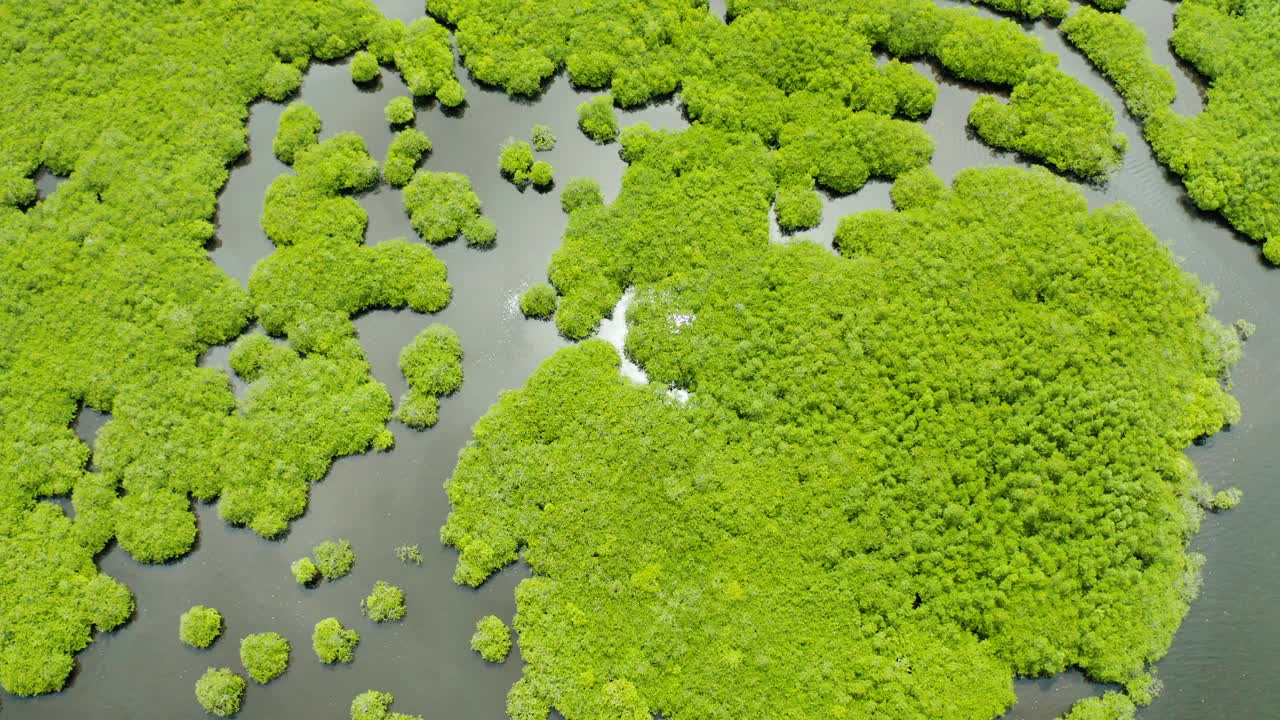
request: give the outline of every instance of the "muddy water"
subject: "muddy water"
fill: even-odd
[[[288,672],[265,688],[251,683],[240,718],[346,718],[351,698],[369,688],[395,693],[396,710],[430,717],[494,720],[504,717],[505,693],[521,671],[518,648],[505,665],[489,666],[467,648],[475,620],[491,612],[509,621],[514,611],[513,588],[528,571],[512,567],[473,592],[450,582],[455,555],[437,542],[449,506],[441,488],[474,424],[501,392],[520,386],[542,360],[564,344],[550,323],[523,320],[515,300],[524,286],[541,280],[565,225],[556,192],[519,191],[497,174],[498,147],[507,137],[526,137],[533,123],[549,124],[560,139],[555,150],[538,155],[554,164],[558,185],[579,174],[598,178],[609,201],[618,193],[623,168],[615,146],[596,146],[576,131],[575,107],[590,95],[575,92],[561,76],[538,101],[516,102],[464,79],[469,101],[461,113],[447,113],[430,103],[418,107],[416,124],[435,144],[425,168],[466,173],[499,233],[496,248],[482,253],[455,242],[435,250],[447,264],[454,293],[450,306],[434,316],[375,310],[355,319],[374,374],[396,398],[406,389],[396,363],[399,349],[431,321],[456,328],[466,352],[463,389],[443,402],[438,426],[422,434],[392,423],[398,445],[393,452],[342,459],[314,490],[308,511],[278,543],[222,523],[213,506],[198,506],[201,546],[188,558],[166,566],[140,566],[115,548],[101,558],[102,569],[135,590],[139,613],[123,630],[101,635],[78,659],[80,668],[66,692],[33,700],[5,697],[0,714],[15,718],[200,718],[191,687],[207,666],[238,667],[238,640],[250,632],[278,631],[293,642],[294,660]],[[1062,57],[1062,68],[1097,90],[1119,110],[1119,127],[1131,140],[1124,166],[1105,184],[1083,188],[1094,207],[1121,200],[1132,205],[1191,271],[1223,292],[1214,314],[1226,322],[1245,317],[1260,325],[1233,377],[1245,412],[1242,424],[1189,451],[1206,482],[1242,487],[1246,503],[1229,514],[1208,517],[1193,546],[1208,557],[1203,590],[1159,670],[1168,690],[1141,718],[1200,719],[1209,707],[1226,717],[1272,717],[1280,696],[1267,671],[1280,665],[1279,559],[1271,519],[1280,508],[1270,440],[1280,432],[1280,394],[1267,377],[1280,363],[1280,335],[1269,322],[1280,310],[1280,276],[1262,264],[1257,248],[1188,204],[1178,182],[1158,165],[1114,92],[1045,22],[1025,25]],[[243,284],[255,263],[274,250],[258,224],[264,192],[274,177],[289,170],[271,155],[271,141],[283,104],[255,104],[248,121],[251,152],[234,167],[221,199],[210,259]],[[408,93],[396,75],[386,72],[372,89],[351,84],[346,63],[313,65],[300,94],[324,119],[323,137],[350,130],[365,136],[374,157],[382,158],[392,137],[381,112],[388,99]],[[964,120],[978,93],[922,62],[916,68],[939,82],[938,104],[924,125],[939,141],[933,167],[946,179],[974,164],[1026,164],[1015,155],[993,151],[972,137]],[[1017,681],[1020,701],[1008,718],[1048,720],[1098,688],[1073,671],[1054,678]],[[310,590],[294,585],[287,566],[324,538],[349,538],[359,557],[351,576]],[[334,615],[363,635],[354,665],[323,667],[311,656],[310,631],[316,621]],[[368,242],[414,236],[395,190],[383,187],[359,197],[370,216]],[[191,650],[177,641],[177,616],[197,602],[218,607],[226,619],[226,634],[208,651]],[[378,627],[359,616],[358,602],[380,578],[402,586],[409,600],[406,621]],[[840,217],[855,210],[889,206],[888,183],[874,181],[855,195],[827,198],[823,225],[803,234],[828,243]],[[1164,0],[1132,0],[1126,14],[1143,24],[1158,60],[1171,61],[1166,45],[1174,5]],[[657,127],[683,127],[679,108],[669,103],[621,115],[622,124],[643,120]],[[1200,94],[1192,76],[1178,69],[1180,111],[1196,112]],[[392,555],[395,545],[420,542],[427,559],[421,567],[400,564]],[[384,0],[383,12],[409,21],[422,14],[419,0]],[[106,418],[88,415],[77,429],[89,441]],[[201,363],[226,368],[227,347],[208,351]],[[619,344],[625,328],[615,317],[601,332]],[[42,197],[56,187],[52,176],[41,180]]]

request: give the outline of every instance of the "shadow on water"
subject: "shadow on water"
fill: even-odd
[[[596,145],[576,130],[576,105],[588,97],[558,75],[536,101],[517,103],[461,74],[469,99],[460,116],[427,102],[417,109],[416,126],[434,141],[425,169],[465,172],[498,230],[497,246],[487,253],[468,249],[460,240],[432,249],[446,263],[454,292],[450,306],[435,315],[373,309],[354,319],[374,375],[396,399],[406,388],[398,368],[398,351],[430,322],[446,322],[458,332],[465,350],[463,387],[443,402],[437,427],[417,433],[393,421],[395,451],[342,458],[313,489],[308,511],[281,541],[269,542],[219,519],[216,505],[197,504],[201,550],[169,566],[140,565],[115,546],[99,558],[103,571],[134,589],[137,617],[121,631],[101,634],[77,659],[81,668],[66,692],[35,699],[5,698],[3,713],[11,718],[196,717],[192,684],[208,666],[239,668],[238,640],[250,632],[281,631],[294,645],[290,670],[266,688],[251,683],[240,718],[346,717],[352,697],[371,688],[394,693],[397,711],[436,717],[495,720],[504,716],[505,693],[520,675],[518,649],[504,665],[488,665],[468,649],[474,622],[490,612],[510,621],[514,611],[513,588],[530,573],[522,563],[507,568],[476,591],[457,587],[450,580],[457,553],[437,541],[449,508],[443,489],[474,424],[503,391],[519,387],[542,360],[564,344],[551,323],[527,321],[518,313],[517,294],[543,276],[566,223],[555,193],[522,192],[499,176],[498,149],[507,137],[527,137],[533,123],[549,124],[560,140],[554,150],[538,156],[553,163],[559,185],[578,174],[596,177],[610,201],[618,195],[623,168],[615,145]],[[1204,588],[1159,670],[1168,690],[1141,718],[1200,719],[1208,702],[1223,716],[1260,717],[1280,703],[1267,671],[1280,663],[1280,578],[1273,571],[1280,561],[1272,519],[1280,510],[1271,446],[1280,429],[1280,385],[1267,380],[1280,358],[1280,336],[1266,321],[1280,314],[1280,276],[1259,263],[1257,246],[1240,240],[1217,219],[1189,210],[1179,181],[1159,166],[1110,86],[1044,22],[1028,26],[1062,57],[1062,67],[1112,102],[1131,147],[1122,168],[1102,186],[1082,188],[1093,208],[1119,200],[1129,203],[1190,271],[1224,291],[1214,313],[1226,323],[1243,316],[1261,325],[1233,374],[1245,421],[1207,445],[1188,450],[1205,482],[1242,487],[1246,502],[1229,514],[1207,517],[1192,547],[1208,556]],[[291,171],[272,156],[271,143],[283,104],[259,102],[248,115],[250,152],[235,165],[220,200],[211,260],[243,285],[256,262],[274,250],[258,225],[265,189],[277,175]],[[384,70],[379,84],[357,88],[345,62],[312,65],[299,95],[324,118],[323,138],[347,130],[364,136],[374,157],[383,159],[392,135],[381,114],[388,99],[408,93],[398,76]],[[965,118],[978,93],[919,62],[916,68],[939,81],[938,103],[923,125],[938,141],[932,167],[947,181],[966,166],[1026,164],[1014,155],[992,150],[970,135]],[[1050,720],[1080,697],[1102,691],[1074,671],[1053,678],[1015,681],[1020,701],[1005,717],[1009,720]],[[351,576],[309,590],[295,585],[287,566],[323,539],[349,538],[359,557]],[[332,615],[362,634],[353,665],[327,668],[313,659],[308,640],[314,623]],[[368,242],[403,236],[417,241],[403,210],[399,191],[382,186],[357,198],[369,214]],[[889,205],[888,182],[874,180],[856,194],[824,198],[823,225],[800,235],[828,244],[842,215]],[[216,606],[226,618],[225,636],[206,652],[184,647],[177,639],[177,616],[195,603]],[[409,614],[403,622],[380,627],[359,616],[359,602],[379,578],[404,587]],[[1153,49],[1165,48],[1172,5],[1160,0],[1133,0],[1126,14],[1146,24]],[[623,125],[642,120],[660,128],[686,125],[674,101],[620,114]],[[421,0],[383,0],[384,13],[410,21],[422,15]],[[395,545],[420,543],[427,560],[422,567],[401,564],[393,555]],[[86,409],[75,427],[88,443],[107,417]],[[228,345],[206,351],[200,364],[227,369]],[[56,186],[57,178],[38,177],[42,198]]]

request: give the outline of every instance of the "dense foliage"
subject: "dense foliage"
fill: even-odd
[[[479,620],[470,642],[472,650],[478,653],[487,661],[493,663],[500,663],[505,661],[512,645],[510,631],[506,623],[494,615],[488,615]]]
[[[388,102],[384,109],[384,115],[388,123],[393,126],[400,126],[413,123],[416,113],[412,98],[400,96],[394,98]]]
[[[601,186],[595,179],[587,177],[578,177],[570,180],[561,193],[561,205],[564,212],[570,213],[578,208],[603,205],[603,196]]]
[[[1051,167],[1084,177],[1102,175],[1118,166],[1127,148],[1127,138],[1116,131],[1113,109],[1079,81],[1049,65],[1041,65],[1032,69],[1014,89],[1008,105],[990,96],[981,97],[970,112],[969,121],[981,138],[993,147],[1010,149],[1041,158]]]
[[[530,180],[535,187],[542,188],[546,188],[551,186],[554,179],[554,171],[552,165],[547,161],[540,160],[533,163],[530,169],[529,176]]]
[[[1136,709],[1133,702],[1126,695],[1115,692],[1108,692],[1101,696],[1086,698],[1074,704],[1069,712],[1062,716],[1061,720],[1134,720]]]
[[[1280,103],[1280,48],[1274,40],[1280,23],[1280,5],[1266,0],[1184,0],[1177,9],[1171,44],[1175,53],[1193,66],[1210,82],[1204,111],[1193,117],[1177,116],[1167,104],[1173,93],[1160,68],[1154,66],[1142,47],[1142,33],[1123,18],[1082,9],[1064,25],[1064,32],[1118,87],[1135,114],[1146,117],[1145,134],[1159,160],[1182,177],[1189,196],[1201,210],[1216,211],[1244,235],[1264,243],[1264,255],[1275,264],[1280,259],[1280,223],[1280,148],[1280,116],[1274,110]]]
[[[629,284],[637,288],[628,319],[627,353],[649,373],[649,387],[621,378],[614,348],[594,340],[560,352],[480,421],[447,487],[453,510],[441,538],[461,551],[454,579],[474,586],[521,554],[536,574],[518,587],[516,625],[527,667],[509,699],[512,718],[541,718],[553,706],[571,720],[612,717],[831,716],[983,718],[996,716],[1013,701],[1011,677],[1048,675],[1076,665],[1098,680],[1147,686],[1146,666],[1164,654],[1196,588],[1197,558],[1185,546],[1199,521],[1194,471],[1180,451],[1239,415],[1218,380],[1236,351],[1235,335],[1208,317],[1206,298],[1127,206],[1090,211],[1079,191],[1046,173],[1009,169],[962,171],[949,189],[926,169],[906,174],[892,192],[898,212],[872,211],[844,219],[835,238],[842,258],[806,242],[769,244],[766,219],[774,191],[767,151],[758,138],[695,127],[680,134],[645,134],[614,204],[574,210],[549,274],[563,295],[556,322],[574,338],[588,333]],[[669,399],[671,385],[689,391],[687,404]]]
[[[315,564],[319,573],[327,580],[333,580],[343,577],[349,573],[356,559],[349,540],[340,539],[335,541],[324,541],[314,547]]]
[[[393,694],[371,690],[358,695],[351,704],[351,720],[422,720],[422,716],[414,716],[390,711],[389,706],[394,700]]]
[[[970,0],[974,2],[989,6],[999,11],[1019,15],[1028,19],[1036,19],[1043,17],[1059,20],[1065,17],[1070,7],[1068,0]],[[1100,0],[1105,3],[1113,0]]]
[[[259,684],[267,684],[285,672],[289,663],[291,647],[287,639],[275,632],[268,632],[248,635],[241,641],[240,650],[241,663],[251,678]]]
[[[779,189],[774,199],[774,204],[779,227],[786,231],[792,231],[813,228],[821,223],[823,208],[822,198],[812,186],[812,180],[806,185],[792,185]]]
[[[366,50],[360,50],[353,56],[350,65],[350,72],[353,81],[357,83],[368,83],[380,76],[380,66],[377,56],[373,53]]]
[[[516,185],[522,187],[528,184],[531,178],[530,170],[534,162],[533,155],[534,151],[529,142],[509,138],[503,146],[500,153],[499,164],[500,173]]]
[[[538,283],[531,286],[520,295],[519,302],[522,313],[525,317],[535,319],[549,319],[555,314],[558,298],[555,288],[546,283]]]
[[[205,711],[220,717],[230,717],[239,712],[247,683],[243,678],[228,668],[209,668],[199,679],[195,686],[196,698]]]
[[[382,580],[376,582],[372,591],[361,603],[362,612],[374,622],[384,622],[403,619],[405,612],[405,596],[401,589]]]
[[[461,173],[418,171],[403,191],[403,201],[413,226],[420,236],[429,243],[438,244],[450,241],[465,231],[469,225],[480,220],[480,201],[471,188],[470,180]]]
[[[308,585],[316,581],[319,576],[319,570],[312,559],[309,557],[304,557],[293,562],[290,566],[291,573],[294,577],[296,582],[301,585]]]
[[[578,116],[578,125],[584,134],[598,143],[608,143],[616,139],[619,132],[619,126],[613,107],[613,99],[611,95],[606,94],[594,98],[579,105],[577,112]]]
[[[398,417],[402,422],[416,429],[424,429],[434,425],[438,418],[438,398],[452,394],[460,388],[463,380],[461,344],[454,330],[446,325],[434,323],[419,333],[409,345],[402,349],[399,360],[401,370],[410,388],[401,399]]]
[[[1089,58],[1115,85],[1130,111],[1138,118],[1146,118],[1172,104],[1176,96],[1176,87],[1169,69],[1155,62],[1147,46],[1145,33],[1130,21],[1118,14],[1100,12],[1085,6],[1061,24],[1060,28],[1068,40]]]
[[[294,102],[284,110],[279,121],[277,131],[273,141],[273,151],[275,156],[284,163],[292,165],[299,150],[317,144],[322,125],[320,116],[314,109],[302,102]]]
[[[210,262],[205,246],[228,164],[246,151],[244,123],[250,101],[287,91],[311,57],[338,59],[361,46],[378,23],[378,14],[363,0],[298,3],[287,0],[161,4],[131,0],[76,5],[34,0],[5,6],[0,16],[0,56],[6,72],[6,91],[0,95],[0,338],[0,556],[5,558],[0,585],[0,685],[23,696],[60,689],[94,629],[111,629],[130,618],[134,604],[127,589],[100,574],[92,558],[115,535],[124,550],[143,560],[160,560],[187,552],[196,535],[189,494],[211,499],[227,485],[267,483],[266,462],[294,461],[318,477],[326,466],[319,455],[362,450],[326,441],[298,449],[298,431],[309,419],[324,425],[325,391],[352,399],[338,378],[316,382],[332,363],[324,358],[296,358],[277,369],[279,390],[262,388],[238,402],[223,372],[195,367],[206,348],[231,340],[248,325],[253,306],[242,288]],[[98,437],[93,472],[87,471],[88,451],[71,426],[81,405],[113,415]],[[17,207],[33,199],[31,175],[40,165],[68,178],[51,197],[24,211]],[[75,520],[37,498],[70,494]]]
[[[355,630],[344,628],[338,619],[330,617],[317,623],[313,631],[313,649],[320,661],[327,664],[339,662],[348,663],[353,662],[355,649],[360,639],[359,635]]]
[[[179,636],[182,642],[196,648],[208,648],[221,635],[223,628],[223,618],[218,610],[201,605],[197,605],[180,615]]]
[[[534,150],[541,152],[553,150],[558,140],[550,127],[542,124],[535,124],[531,131],[531,140]]]
[[[386,161],[383,170],[384,177],[389,184],[395,187],[402,187],[410,181],[423,157],[432,150],[431,142],[425,134],[413,128],[408,128],[397,133],[390,144]]]

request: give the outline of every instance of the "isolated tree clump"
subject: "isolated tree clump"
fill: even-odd
[[[249,675],[255,682],[265,685],[285,672],[289,663],[291,647],[287,639],[275,632],[268,632],[248,635],[241,641],[240,656],[242,664]]]
[[[321,120],[318,113],[311,107],[299,101],[290,104],[281,115],[276,135],[273,141],[273,151],[276,157],[286,164],[292,164],[297,153],[303,148],[317,144],[321,126]]]
[[[463,380],[461,343],[452,328],[442,324],[434,323],[419,333],[409,345],[402,349],[400,356],[400,368],[410,388],[402,398],[398,417],[402,422],[416,429],[424,429],[435,424],[438,414],[438,398],[451,394],[459,389]]]
[[[552,166],[549,162],[540,160],[533,163],[529,172],[529,176],[530,180],[535,187],[544,188],[550,187],[554,179],[554,171]]]
[[[361,608],[363,613],[372,620],[376,622],[384,622],[403,619],[405,612],[405,596],[401,589],[384,581],[377,581],[371,593],[361,601]]]
[[[524,316],[528,318],[545,320],[550,318],[554,315],[558,299],[558,295],[554,287],[545,282],[535,284],[531,286],[521,294],[519,301],[521,310]]]
[[[393,694],[371,690],[358,695],[351,704],[351,720],[422,720],[422,716],[414,716],[390,711],[389,707],[394,700]]]
[[[383,170],[384,177],[392,187],[402,187],[411,180],[418,165],[426,154],[430,153],[432,146],[430,139],[418,129],[408,128],[397,133],[390,144]]]
[[[592,99],[583,103],[578,106],[578,126],[586,136],[598,143],[605,144],[613,141],[618,137],[619,128],[613,105],[613,96],[606,94]]]
[[[380,68],[378,57],[372,52],[363,50],[355,53],[350,64],[350,72],[353,81],[357,83],[367,83],[380,76]]]
[[[354,563],[356,558],[349,541],[344,539],[333,541],[323,541],[313,549],[317,571],[327,580],[334,580],[342,577],[349,573]]]
[[[312,559],[309,557],[303,557],[291,563],[290,568],[292,574],[296,582],[301,585],[308,585],[316,581],[319,576],[319,570]]]
[[[531,131],[531,140],[533,149],[540,152],[553,150],[558,140],[550,127],[542,124],[535,124]]]
[[[501,619],[493,615],[487,615],[477,622],[476,631],[471,639],[471,648],[478,653],[487,661],[493,663],[500,663],[505,661],[512,645],[509,628]]]
[[[221,717],[230,717],[239,712],[247,683],[243,678],[228,668],[209,668],[196,683],[195,688],[196,698],[206,712]]]
[[[794,185],[778,189],[774,202],[779,227],[785,231],[792,231],[812,228],[821,223],[823,208],[822,198],[810,183],[809,187]]]
[[[415,229],[421,237],[429,243],[440,244],[456,238],[471,220],[480,217],[480,203],[467,177],[459,173],[419,171],[403,190],[403,202]]]
[[[196,648],[208,648],[221,635],[223,628],[223,619],[218,610],[197,604],[180,616],[179,636],[183,643]]]
[[[400,126],[412,123],[414,121],[416,113],[414,107],[412,98],[400,96],[389,101],[384,110],[384,115],[388,123],[393,126]]]
[[[532,146],[527,142],[509,138],[504,144],[500,153],[499,166],[501,174],[515,185],[522,187],[528,184],[530,180],[530,168],[534,163]]]
[[[338,662],[349,663],[353,661],[355,649],[360,639],[359,634],[354,630],[344,628],[338,619],[330,617],[317,623],[313,631],[313,649],[320,661],[327,664],[332,664]]]

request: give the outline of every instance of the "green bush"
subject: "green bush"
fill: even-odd
[[[779,227],[786,232],[813,228],[821,223],[823,208],[822,198],[810,183],[808,187],[802,186],[784,187],[777,192],[774,202]]]
[[[525,317],[544,320],[549,319],[554,315],[558,299],[558,295],[554,287],[547,283],[538,283],[533,285],[521,294],[520,299],[521,311]]]
[[[618,137],[619,127],[613,107],[613,99],[611,95],[606,94],[585,102],[578,106],[578,126],[586,136],[598,143],[605,144],[613,141]]]
[[[505,661],[512,645],[509,628],[501,619],[493,615],[488,615],[477,622],[476,631],[471,640],[471,649],[479,653],[486,661],[493,663],[500,663]]]
[[[384,110],[384,116],[388,123],[393,126],[399,126],[409,124],[415,121],[416,113],[412,98],[402,96],[398,96],[389,101]]]
[[[349,573],[356,559],[351,547],[351,543],[343,538],[336,541],[323,541],[313,549],[317,571],[327,580],[334,580],[342,577]]]
[[[431,18],[422,18],[409,25],[395,45],[394,60],[411,92],[416,96],[423,97],[435,94],[446,105],[451,105],[445,100],[455,100],[454,92],[461,90],[454,74],[454,61],[451,36],[448,30]]]
[[[229,717],[238,713],[241,707],[242,700],[247,684],[243,678],[228,668],[209,668],[196,683],[195,688],[196,698],[205,711],[220,717]]]
[[[561,194],[561,205],[564,212],[570,213],[579,208],[592,207],[603,205],[603,196],[600,184],[592,178],[586,177],[580,177],[569,180]]]
[[[281,115],[276,135],[273,142],[273,151],[276,157],[286,164],[292,165],[296,155],[300,150],[317,144],[321,126],[321,120],[318,113],[313,108],[299,101],[290,104]]]
[[[354,54],[350,64],[350,72],[353,82],[360,84],[371,82],[380,76],[381,70],[377,55],[366,50],[361,50]]]
[[[502,174],[517,186],[524,186],[530,181],[530,169],[533,164],[533,149],[529,143],[509,138],[503,145],[500,155],[499,167]]]
[[[496,226],[491,220],[481,217],[473,217],[464,227],[462,233],[466,244],[473,247],[484,248],[491,247],[496,240]]]
[[[554,179],[552,165],[546,161],[536,161],[532,166],[529,173],[529,177],[532,183],[535,187],[544,188],[549,187],[552,183]]]
[[[440,244],[456,238],[470,221],[480,216],[480,202],[472,190],[468,177],[459,173],[451,173],[419,171],[403,190],[403,201],[415,229],[423,239],[432,244]]]
[[[220,613],[215,609],[203,606],[198,604],[182,614],[180,618],[179,636],[182,642],[196,648],[208,648],[221,635],[223,628],[223,619]]]
[[[439,397],[451,394],[460,388],[462,381],[462,347],[454,330],[445,324],[433,323],[421,332],[401,351],[399,361],[400,367],[410,387],[415,391]]]
[[[289,663],[291,648],[289,641],[278,633],[269,632],[248,635],[240,643],[240,660],[246,671],[255,682],[265,685],[285,672]]]
[[[462,105],[465,101],[465,90],[461,84],[455,80],[448,80],[438,89],[436,94],[437,98],[443,106],[450,108],[454,108]]]
[[[1084,53],[1095,66],[1115,84],[1130,111],[1139,118],[1144,118],[1172,104],[1176,96],[1176,87],[1169,69],[1158,64],[1153,60],[1143,31],[1121,15],[1097,12],[1091,8],[1083,7],[1060,25],[1060,29],[1070,42]]]
[[[1136,711],[1134,704],[1128,697],[1121,693],[1110,691],[1099,697],[1088,697],[1075,703],[1071,708],[1060,720],[1131,720],[1135,717]]]
[[[370,690],[359,695],[354,699],[351,705],[351,720],[422,720],[422,716],[413,716],[389,711],[390,704],[394,701],[394,697],[389,693]]]
[[[323,620],[316,624],[313,633],[313,649],[320,661],[327,664],[332,664],[338,662],[349,663],[353,661],[355,648],[361,639],[356,631],[344,628],[337,619],[332,617]]]
[[[394,187],[402,187],[409,182],[423,157],[432,150],[431,140],[423,133],[413,128],[408,128],[397,133],[391,141],[383,171],[384,178]]]
[[[405,612],[405,597],[403,591],[399,588],[383,581],[377,581],[371,593],[361,603],[361,611],[374,622],[384,622],[403,619]]]
[[[315,582],[319,575],[319,571],[314,562],[308,556],[295,561],[291,564],[290,569],[297,583],[301,585],[307,585]]]
[[[531,134],[531,138],[533,149],[540,152],[554,149],[557,139],[550,127],[542,124],[535,124],[532,129]]]
[[[302,70],[293,64],[283,63],[275,63],[265,74],[262,79],[262,94],[273,101],[280,102],[297,91],[302,83]]]

